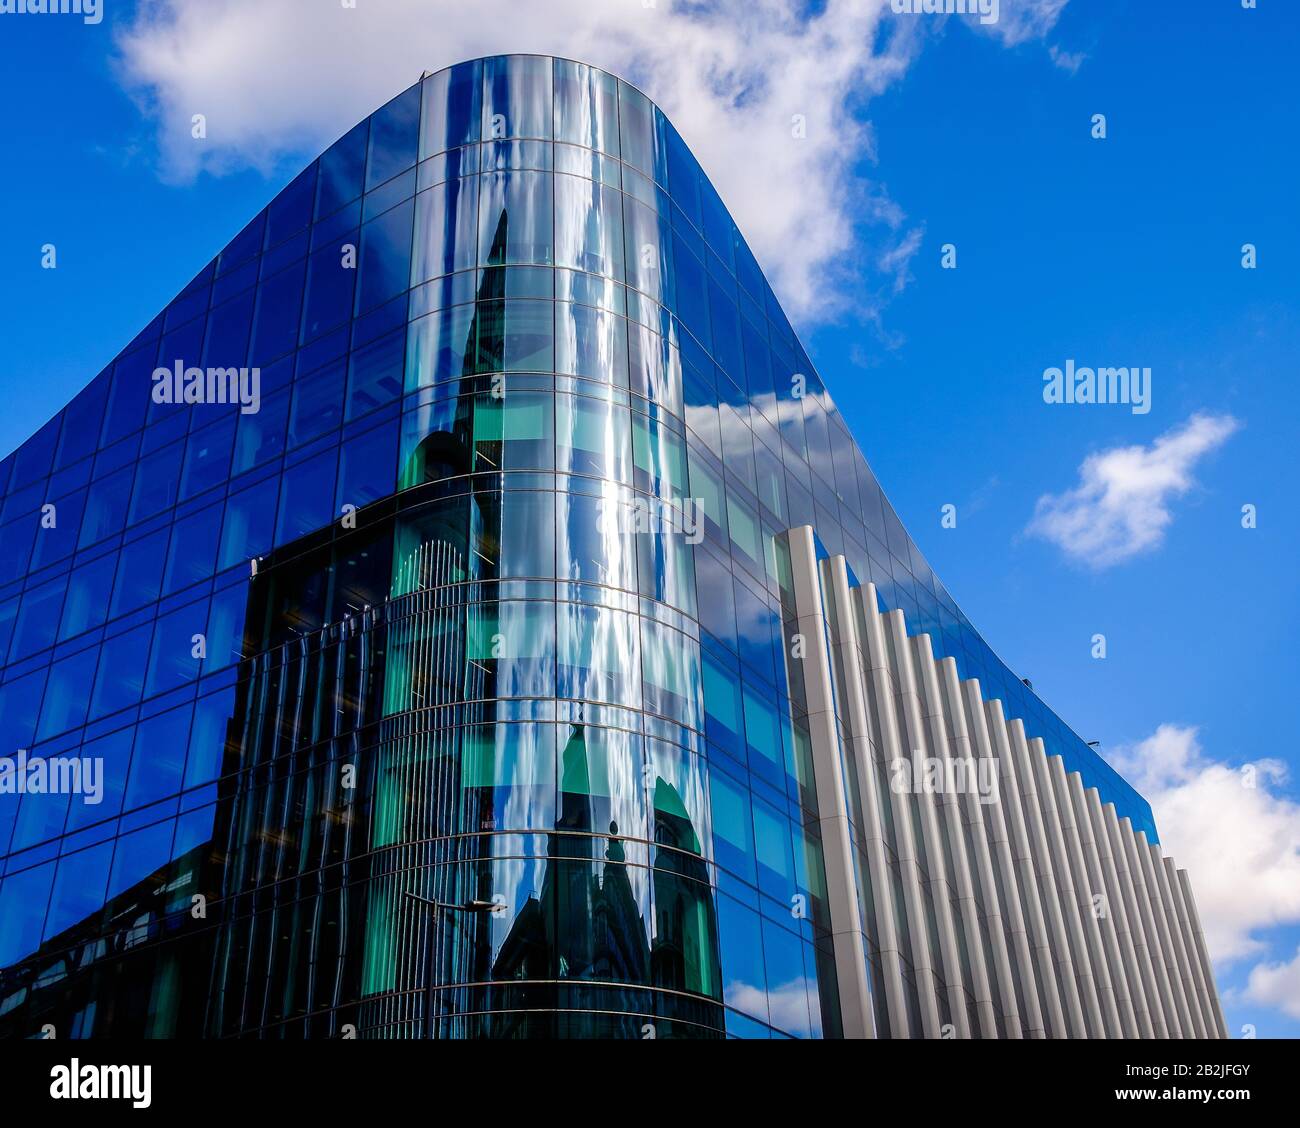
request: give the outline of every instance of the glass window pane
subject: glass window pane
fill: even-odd
[[[356,299],[356,313],[360,314],[404,292],[409,287],[414,201],[408,200],[362,226],[359,259],[359,276]]]
[[[222,505],[216,504],[178,522],[173,526],[162,589],[164,594],[170,594],[212,576],[222,514]],[[142,584],[134,590],[137,598],[145,590]],[[152,575],[152,568],[146,568],[146,576]]]
[[[706,715],[705,721],[708,740],[734,755],[740,756],[744,738],[741,687],[736,671],[706,652],[703,657],[702,684]]]
[[[401,396],[403,389],[403,369],[405,357],[405,335],[399,331],[391,334],[353,353],[350,358],[345,413],[346,420],[355,419],[380,406],[390,403]]]
[[[644,618],[641,622],[642,636],[642,661],[645,709],[671,718],[688,727],[700,730],[703,710],[698,645],[682,634],[662,624]]]
[[[761,927],[759,915],[728,896],[723,895],[718,897],[718,916],[724,999],[728,1006],[734,1007],[767,1023],[769,1018]]]
[[[259,285],[249,366],[266,367],[273,361],[291,351],[298,341],[306,264],[304,260]]]
[[[609,489],[604,496],[597,497],[574,493],[559,495],[556,538],[560,577],[635,591],[637,584],[636,576],[635,525],[630,509],[619,497],[616,491]]]
[[[166,561],[170,532],[165,529],[140,540],[129,543],[121,550],[121,564],[117,573],[110,609],[110,619],[154,601],[158,596]]]
[[[130,772],[123,806],[123,810],[131,810],[177,794],[180,790],[186,750],[188,746],[192,708],[188,705],[145,720],[137,728]]]
[[[472,176],[450,180],[418,195],[415,204],[414,246],[410,281],[413,286],[428,279],[475,267],[477,260],[478,234],[478,200],[479,178]]]
[[[605,701],[634,708],[640,705],[640,679],[637,675],[639,663],[636,621],[632,615],[602,607],[561,604],[558,609],[559,625],[559,669],[558,696],[579,700]]]
[[[556,649],[555,606],[549,603],[508,602],[499,604],[483,603],[468,608],[467,637],[466,699],[473,700],[488,697],[551,697],[555,691],[555,657]]]
[[[812,1037],[813,1031],[809,1006],[809,981],[805,971],[802,941],[792,933],[771,921],[763,919],[764,951],[769,989],[769,1006],[773,1025],[797,1037]]]
[[[316,215],[318,219],[332,214],[344,205],[356,199],[362,194],[363,178],[369,123],[365,121],[359,124],[327,150],[319,160],[319,176]]]
[[[223,570],[236,564],[244,563],[269,550],[272,544],[276,510],[277,480],[271,479],[232,496],[227,503],[217,570]]]
[[[406,371],[406,386],[409,391],[465,375],[472,369],[475,355],[475,306],[461,306],[436,312],[412,322],[409,331]]]
[[[557,265],[570,267],[590,273],[623,279],[624,248],[621,192],[596,184],[589,180],[567,175],[557,175],[555,179],[556,228],[555,233],[555,261]]]
[[[534,56],[498,56],[485,61],[483,122],[483,139],[524,138],[550,139],[553,134],[552,91],[552,60],[546,57]]]
[[[630,484],[632,469],[630,417],[626,408],[598,399],[560,394],[556,397],[557,469]]]
[[[107,616],[118,559],[118,553],[112,553],[72,572],[63,608],[58,639],[66,640],[103,623]],[[4,647],[0,644],[0,660],[3,660]]]
[[[418,144],[421,91],[418,83],[392,100],[373,115],[370,122],[369,145],[366,179],[367,190],[384,183],[415,164]]]
[[[556,59],[555,64],[555,139],[618,156],[620,152],[618,133],[618,96],[617,81],[607,73],[580,63]]]
[[[337,361],[315,372],[299,377],[293,385],[293,404],[290,414],[288,448],[292,450],[326,432],[336,430],[342,421],[346,367],[345,361]]]
[[[628,323],[624,318],[608,311],[569,303],[556,303],[556,371],[612,384],[625,389],[628,385]]]
[[[394,420],[342,445],[340,454],[339,475],[334,513],[337,517],[345,504],[360,509],[373,502],[392,494],[395,488],[398,423]]]
[[[502,171],[480,176],[479,263],[485,265],[516,264],[552,265],[553,261],[553,176],[547,173],[532,171]]]
[[[94,690],[92,694],[90,714],[91,719],[107,715],[139,701],[143,687],[146,663],[153,630],[152,625],[146,625],[105,641],[103,645]]]
[[[44,933],[47,942],[63,931],[82,921],[103,906],[106,886],[114,845],[109,842],[62,858],[59,862]]]
[[[516,829],[549,829],[554,826],[556,806],[556,726],[548,724],[498,724],[466,727],[462,732],[461,782],[466,810],[466,822],[474,831]]]
[[[421,159],[472,142],[479,140],[482,97],[482,62],[477,60],[438,72],[423,81],[423,106],[419,155]]]
[[[279,521],[275,541],[276,545],[285,544],[329,525],[336,515],[333,510],[338,451],[331,450],[323,454],[287,469],[280,481]]]
[[[14,636],[9,657],[11,662],[27,657],[49,647],[54,643],[64,597],[68,582],[65,576],[31,590],[24,594],[16,622]]]
[[[700,758],[684,748],[655,739],[646,739],[647,753],[653,767],[651,772],[653,801],[652,813],[655,820],[655,841],[697,854],[703,854],[707,844],[711,849],[712,834],[705,772]]]
[[[184,467],[181,476],[179,496],[181,500],[186,500],[208,489],[217,487],[228,480],[237,421],[237,415],[230,416],[191,435],[187,443]]]
[[[709,778],[715,861],[751,883],[756,881],[753,830],[749,794],[746,788],[721,772],[712,771]]]
[[[45,691],[36,740],[44,740],[78,727],[84,723],[89,702],[86,687],[92,684],[99,655],[98,648],[92,648],[55,663],[51,668]]]
[[[39,946],[56,864],[51,862],[8,876],[0,887],[0,964],[7,966],[32,953]]]
[[[561,727],[561,746],[559,755],[560,811],[559,828],[572,831],[617,834],[646,839],[650,837],[646,813],[646,789],[644,783],[642,738],[638,734],[579,725]]]
[[[307,272],[306,295],[301,336],[303,344],[312,341],[347,321],[353,309],[357,257],[356,246],[359,236],[354,229],[311,256]]]

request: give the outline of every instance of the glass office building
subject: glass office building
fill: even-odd
[[[1190,887],[1123,880],[1149,863],[1079,814],[1088,801],[1153,848],[1150,807],[997,659],[930,569],[883,494],[724,204],[667,118],[630,84],[575,61],[515,55],[469,62],[425,77],[347,133],[291,182],[79,395],[0,466],[0,1036],[19,1037],[796,1037],[1124,1034],[1143,981],[1154,991],[1144,1032],[1213,1032]],[[895,794],[873,777],[889,748],[880,720],[922,665],[903,653],[923,638],[934,669],[954,671],[970,698],[961,724],[973,747],[991,703],[1010,721],[1004,760],[1028,749],[1013,815],[950,821],[933,796]],[[998,853],[1016,830],[1064,844],[1060,890],[1028,890]],[[1127,931],[1096,932],[1066,905],[1091,874],[1130,906]],[[1109,984],[1122,1019],[1086,1004],[1089,951],[1137,961]],[[866,759],[854,754],[848,703],[871,671],[885,677],[867,697]],[[1048,810],[1052,765],[1086,800]],[[844,631],[880,660],[845,666]],[[969,885],[982,923],[964,932],[960,903]],[[1169,890],[1168,914],[1152,916],[1141,890]],[[859,602],[856,626],[845,627],[846,591]],[[822,668],[806,665],[809,623]]]

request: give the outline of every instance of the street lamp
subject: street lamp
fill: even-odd
[[[470,914],[492,914],[504,910],[505,906],[502,902],[474,899],[461,904],[443,902],[423,897],[405,890],[403,895],[425,907],[430,914],[429,929],[425,952],[426,1014],[426,1038],[433,1038],[434,940],[434,929],[437,923],[440,911],[455,912]]]

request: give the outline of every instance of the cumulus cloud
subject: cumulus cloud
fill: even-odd
[[[1261,953],[1265,945],[1259,934],[1272,927],[1300,922],[1300,806],[1280,793],[1288,775],[1285,763],[1275,759],[1263,759],[1235,767],[1207,756],[1199,743],[1197,728],[1166,724],[1142,742],[1110,751],[1107,758],[1151,802],[1163,849],[1188,871],[1210,952],[1216,963],[1226,963]],[[1257,988],[1259,1002],[1270,992],[1276,995],[1299,982],[1294,965],[1271,967],[1261,964],[1251,974],[1252,991]]]
[[[1289,962],[1261,963],[1252,969],[1242,995],[1247,1000],[1276,1009],[1300,1021],[1300,948]]]
[[[606,68],[641,86],[668,113],[713,179],[793,315],[815,310],[825,301],[825,269],[848,256],[858,222],[897,223],[889,207],[852,176],[852,164],[870,147],[860,105],[904,72],[918,39],[904,30],[879,35],[886,0],[830,0],[811,15],[800,0],[718,0],[708,5],[682,0],[549,0],[545,3],[498,0],[363,0],[353,9],[314,0],[152,0],[118,41],[123,80],[157,122],[164,172],[177,180],[251,166],[270,173],[305,159],[427,71],[484,54],[535,52],[574,57]],[[207,117],[207,139],[191,138],[191,118],[197,112]]]
[[[1172,519],[1169,502],[1187,493],[1195,485],[1192,472],[1198,460],[1223,444],[1240,426],[1232,416],[1196,414],[1181,426],[1158,437],[1152,444],[1118,447],[1089,455],[1079,468],[1080,485],[1067,493],[1040,496],[1028,531],[1057,545],[1070,556],[1099,569],[1109,567],[1159,546]]]
[[[163,173],[178,182],[250,167],[279,176],[297,166],[425,72],[481,55],[517,52],[558,54],[599,65],[641,86],[671,116],[729,206],[789,312],[802,320],[838,313],[835,285],[855,270],[854,240],[864,226],[902,281],[915,239],[888,195],[853,173],[859,158],[872,159],[872,140],[862,106],[904,73],[926,35],[927,20],[895,20],[886,0],[709,0],[361,0],[353,7],[312,0],[142,0],[132,23],[117,37],[118,64],[123,83],[156,123]],[[1049,30],[1065,0],[1004,0],[998,36],[1011,45]],[[207,137],[197,142],[191,135],[193,114],[205,115]],[[795,136],[796,114],[806,123],[804,136]]]

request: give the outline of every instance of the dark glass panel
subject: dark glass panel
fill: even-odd
[[[421,89],[418,83],[396,97],[374,114],[370,120],[369,153],[366,174],[366,190],[382,184],[415,164],[418,149]]]
[[[339,475],[334,510],[336,516],[341,514],[344,505],[351,505],[360,509],[374,501],[388,496],[395,490],[398,431],[398,421],[394,420],[343,444],[340,452]]]
[[[66,468],[95,451],[103,421],[106,402],[111,383],[111,374],[106,372],[99,375],[92,383],[75,397],[64,411],[64,423],[54,464],[55,469]]]
[[[333,450],[286,469],[281,480],[278,525],[274,543],[283,544],[328,525],[335,515],[333,509],[335,479],[338,454]]]
[[[304,345],[348,320],[353,310],[359,235],[353,230],[312,255],[308,263],[305,302],[301,332],[301,339]]]
[[[177,522],[173,527],[162,589],[164,594],[174,593],[211,576],[214,570],[214,562],[222,516],[222,506],[217,503]],[[146,568],[146,576],[152,572],[152,568]]]
[[[72,571],[63,608],[59,634],[59,640],[66,640],[102,624],[107,617],[118,558],[118,553],[111,553]],[[3,645],[0,643],[0,658],[3,658]]]
[[[310,226],[317,177],[317,164],[313,163],[293,180],[276,198],[267,210],[266,246],[271,249]]]
[[[127,543],[121,551],[121,563],[118,570],[109,611],[110,617],[116,617],[156,600],[159,593],[171,530],[164,529],[141,539]]]
[[[346,204],[358,198],[362,194],[363,178],[369,120],[359,124],[332,146],[319,160],[319,177],[316,213],[318,219],[330,215]]]
[[[46,686],[36,739],[44,740],[82,725],[86,718],[88,703],[87,687],[92,684],[99,655],[98,649],[91,648],[71,657],[63,659],[52,666]]]
[[[356,299],[356,313],[360,314],[394,297],[408,288],[411,269],[412,221],[415,202],[408,200],[361,227],[360,268]]]
[[[355,419],[400,397],[403,390],[403,370],[405,358],[405,333],[397,332],[355,351],[350,358],[345,413],[345,419]]]
[[[296,345],[303,296],[305,267],[305,261],[259,284],[250,358],[250,365],[264,366],[288,352]]]
[[[91,700],[90,719],[101,717],[138,702],[143,688],[146,661],[152,634],[152,625],[146,625],[104,641]]]

